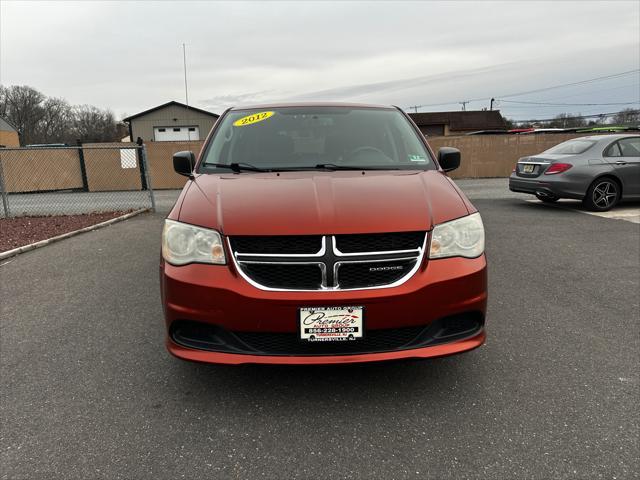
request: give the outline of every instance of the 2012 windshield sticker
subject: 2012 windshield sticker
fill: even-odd
[[[424,156],[420,155],[408,155],[410,161],[413,162],[425,162],[426,160],[426,158]]]
[[[233,126],[239,127],[251,125],[265,120],[269,118],[274,115],[274,111],[268,111],[264,112],[258,112],[241,118],[237,120],[233,123]]]

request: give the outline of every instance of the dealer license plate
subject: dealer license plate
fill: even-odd
[[[308,307],[300,308],[299,313],[299,325],[300,339],[304,341],[313,342],[327,342],[354,341],[363,337],[363,307],[359,306],[347,306],[345,307]]]
[[[522,167],[522,172],[525,173],[533,173],[535,169],[535,165],[529,164],[524,164]]]

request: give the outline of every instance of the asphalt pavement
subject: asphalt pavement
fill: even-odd
[[[640,225],[631,222],[582,214],[574,209],[550,207],[507,192],[503,180],[460,182],[482,214],[486,226],[490,281],[487,345],[469,353],[441,359],[338,367],[213,366],[182,362],[171,357],[163,347],[163,321],[158,289],[158,259],[162,214],[144,215],[21,255],[0,264],[0,478],[5,479],[348,478],[359,479],[461,479],[638,478],[640,470],[640,374]]]

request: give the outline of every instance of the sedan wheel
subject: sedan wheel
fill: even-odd
[[[616,181],[608,178],[599,179],[592,183],[588,190],[584,200],[585,207],[590,210],[599,211],[607,211],[616,205],[620,198],[620,188]]]

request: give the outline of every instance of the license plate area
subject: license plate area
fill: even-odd
[[[299,317],[298,321],[299,329],[299,339],[304,342],[322,343],[323,342],[344,342],[355,341],[364,337],[364,308],[361,306],[333,306],[331,307],[303,307],[299,309]]]
[[[523,164],[521,167],[521,171],[522,173],[531,174],[535,173],[536,167],[536,165],[530,164]]]

